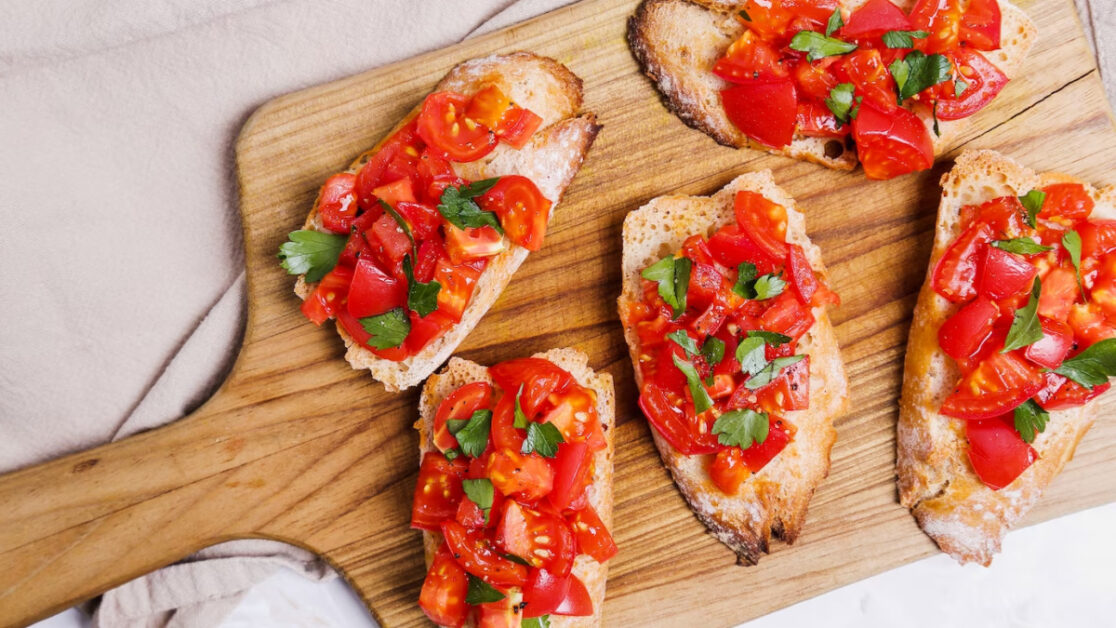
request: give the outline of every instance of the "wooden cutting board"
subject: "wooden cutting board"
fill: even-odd
[[[731,625],[936,552],[897,500],[894,478],[894,439],[902,361],[911,310],[929,258],[939,178],[949,167],[948,157],[931,171],[883,183],[753,151],[725,149],[668,114],[628,53],[623,33],[637,0],[589,0],[425,56],[275,99],[247,121],[236,147],[250,303],[243,347],[225,386],[195,414],[166,428],[0,477],[0,624],[20,626],[217,542],[246,537],[278,538],[321,553],[344,574],[386,627],[424,623],[416,601],[423,575],[420,536],[406,527],[417,465],[416,390],[394,395],[344,363],[342,344],[331,330],[306,323],[276,258],[277,246],[301,223],[322,181],[375,141],[424,95],[453,64],[471,57],[522,48],[555,57],[585,81],[586,109],[597,113],[604,128],[552,223],[545,248],[530,258],[458,354],[485,364],[559,346],[579,346],[616,379],[618,399],[615,536],[622,553],[611,562],[605,616],[608,624]],[[821,248],[844,305],[833,316],[852,386],[852,412],[839,421],[830,477],[818,489],[797,547],[778,546],[755,567],[745,568],[692,517],[659,461],[635,402],[636,394],[616,312],[622,217],[654,196],[669,193],[710,194],[739,173],[768,167],[805,210],[810,234]],[[1058,169],[1100,184],[1116,184],[1116,134],[1097,73],[1070,0],[1022,1],[1041,35],[1022,72],[964,134],[956,147],[996,148],[1039,170]],[[1108,420],[1116,404],[1110,395],[1101,419],[1029,519],[1031,523],[1116,500],[1116,424]]]

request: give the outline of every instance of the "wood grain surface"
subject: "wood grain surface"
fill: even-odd
[[[0,478],[0,625],[23,625],[216,542],[245,537],[279,538],[321,553],[345,575],[386,627],[423,624],[416,601],[423,574],[420,534],[406,527],[417,465],[416,390],[394,396],[343,361],[343,345],[331,330],[306,323],[276,258],[277,247],[302,221],[323,179],[373,143],[457,61],[494,52],[526,49],[557,58],[585,80],[586,109],[596,112],[605,127],[555,217],[544,249],[533,255],[457,354],[486,364],[559,346],[577,346],[591,355],[591,366],[615,376],[618,399],[615,536],[622,553],[611,562],[605,617],[609,625],[732,625],[937,551],[896,499],[894,439],[902,360],[910,314],[929,256],[940,175],[950,166],[947,156],[931,171],[882,183],[758,152],[723,148],[667,113],[629,54],[622,36],[636,0],[587,0],[519,25],[415,59],[282,97],[262,107],[246,124],[237,147],[249,295],[248,322],[242,350],[225,386],[194,415],[167,427]],[[745,568],[692,517],[661,464],[637,408],[633,379],[615,310],[620,281],[620,227],[625,213],[663,193],[709,194],[741,172],[771,167],[778,182],[797,198],[844,303],[833,316],[851,381],[853,410],[839,422],[830,477],[817,490],[802,536],[793,548],[779,545],[755,567]],[[1062,170],[1102,185],[1116,183],[1116,135],[1100,81],[1070,0],[1021,1],[1041,32],[1022,73],[963,135],[956,147],[995,148],[1035,168]],[[1101,419],[1028,520],[1032,523],[1116,499],[1116,426],[1110,420],[1116,397],[1110,397]]]

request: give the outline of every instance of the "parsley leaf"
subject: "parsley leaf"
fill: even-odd
[[[1029,399],[1014,409],[1014,426],[1024,442],[1032,443],[1037,433],[1043,432],[1050,415],[1032,399]]]
[[[724,413],[716,420],[712,428],[712,433],[717,435],[719,444],[730,446],[737,446],[745,450],[755,444],[762,444],[766,439],[769,432],[769,420],[767,414],[749,409],[736,409]]]
[[[836,8],[828,19],[825,34],[828,37],[832,35],[835,31],[845,25],[839,8]]]
[[[378,315],[358,319],[364,330],[371,335],[366,344],[376,349],[386,349],[400,346],[410,332],[411,326],[409,318],[405,310],[400,306]]]
[[[1045,200],[1046,193],[1040,190],[1031,190],[1024,195],[1018,197],[1022,205],[1026,208],[1028,213],[1027,222],[1032,228],[1036,228],[1036,217],[1040,212]]]
[[[718,338],[709,336],[701,348],[701,353],[710,367],[716,366],[723,360],[725,351],[725,343]]]
[[[896,82],[899,91],[897,101],[901,105],[904,101],[928,88],[951,79],[951,66],[948,58],[940,54],[932,54],[928,56],[919,51],[913,50],[903,59],[897,59],[890,64],[889,69]]]
[[[766,364],[766,353],[765,349],[766,343],[762,338],[750,336],[741,340],[737,347],[735,358],[740,363],[742,372],[748,375],[753,375],[759,372]]]
[[[791,341],[792,337],[775,332],[760,330],[749,330],[747,333],[747,337],[752,338],[761,338],[768,344],[774,347],[778,347]]]
[[[713,402],[705,388],[695,368],[692,363],[682,360],[676,355],[672,356],[675,366],[683,373],[687,380],[695,408],[695,413],[700,414],[706,411],[713,406]]]
[[[771,361],[758,372],[751,376],[745,383],[746,387],[751,390],[756,390],[770,383],[776,379],[784,368],[788,367],[802,360],[806,356],[802,355],[796,355],[792,356],[777,358]]]
[[[534,451],[547,458],[552,458],[556,456],[559,444],[565,442],[561,433],[553,423],[548,422],[544,423],[530,422],[527,427],[527,434],[521,448],[521,454],[528,454]]]
[[[550,625],[549,615],[542,615],[542,616],[531,618],[523,618],[521,622],[521,628],[550,628],[551,624]]]
[[[783,292],[786,286],[786,281],[782,279],[780,275],[772,274],[767,274],[758,278],[755,283],[754,288],[757,299],[762,300],[768,299],[777,296]]]
[[[1006,240],[995,240],[990,243],[993,246],[1011,253],[1026,255],[1031,255],[1040,253],[1051,250],[1052,247],[1039,244],[1030,238],[1022,237]]]
[[[523,412],[520,400],[525,384],[521,384],[516,394],[514,408],[514,416],[513,427],[520,429],[527,429],[528,420],[524,412]]]
[[[1016,349],[1030,345],[1042,339],[1043,333],[1037,314],[1038,303],[1041,290],[1041,280],[1036,276],[1033,285],[1032,294],[1025,306],[1016,310],[1001,353],[1006,353]]]
[[[288,240],[280,246],[278,256],[281,260],[281,266],[291,275],[306,274],[305,281],[312,283],[319,281],[334,268],[347,240],[346,236],[326,233],[310,230],[300,230],[289,233]]]
[[[668,305],[672,307],[674,318],[680,316],[686,308],[686,293],[688,288],[692,262],[687,258],[666,257],[643,270],[641,277],[658,283],[658,293]]]
[[[486,193],[499,181],[498,177],[474,182],[468,185],[456,186],[449,186],[443,191],[437,209],[445,219],[459,229],[484,227],[491,226],[498,232],[502,234],[503,230],[495,213],[481,209],[473,199]]]
[[[403,269],[408,282],[407,307],[417,313],[420,317],[424,317],[438,308],[437,298],[441,288],[440,283],[434,280],[425,283],[417,281],[414,276],[413,265],[410,254],[404,256],[403,263]]]
[[[451,462],[461,455],[460,451],[456,449],[449,449],[443,453],[447,460]]]
[[[1084,387],[1091,389],[1095,386],[1106,383],[1108,377],[1116,375],[1116,338],[1110,338],[1095,343],[1076,356],[1066,359],[1054,372],[1070,379]]]
[[[858,96],[854,98],[854,91],[855,87],[853,83],[840,83],[831,89],[829,95],[824,102],[840,124],[846,124],[857,117],[859,110],[859,104],[863,98]]]
[[[683,330],[679,329],[667,335],[666,338],[683,348],[687,358],[691,358],[699,353],[699,349],[697,346],[696,341]]]
[[[476,458],[482,455],[488,444],[492,412],[488,410],[476,410],[467,421],[465,425],[455,428],[451,421],[447,421],[447,425],[457,440],[463,453],[468,456]]]
[[[489,518],[490,510],[493,504],[494,494],[494,488],[492,482],[486,478],[478,479],[464,479],[462,484],[465,495],[471,501],[483,512],[485,524],[489,523]]]
[[[797,33],[792,39],[789,45],[791,49],[808,53],[807,60],[812,62],[822,58],[846,54],[858,49],[856,44],[847,42],[812,31],[804,30]]]
[[[928,31],[917,30],[913,31],[895,30],[885,32],[882,36],[882,41],[887,47],[892,49],[907,48],[913,48],[914,45],[913,38],[925,38],[929,36]]]
[[[1084,298],[1085,292],[1083,288],[1082,278],[1080,270],[1081,256],[1081,248],[1082,242],[1079,234],[1074,230],[1069,230],[1064,234],[1061,242],[1063,246],[1069,254],[1075,269],[1078,288]]]
[[[743,298],[750,299],[755,299],[754,283],[757,276],[757,268],[753,263],[747,262],[739,263],[738,270],[738,276],[735,284],[731,290]]]
[[[467,604],[474,605],[496,602],[505,599],[505,595],[497,589],[472,574],[468,574],[468,585],[466,598],[465,600]]]

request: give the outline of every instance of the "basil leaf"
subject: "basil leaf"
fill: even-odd
[[[780,374],[783,369],[792,365],[802,360],[806,356],[802,355],[795,355],[793,356],[778,358],[770,362],[758,372],[753,375],[745,382],[745,386],[751,390],[756,390],[774,381]]]
[[[1089,389],[1107,382],[1109,377],[1116,376],[1116,338],[1110,338],[1095,343],[1076,356],[1066,359],[1054,372],[1064,376]]]
[[[549,615],[544,615],[534,618],[523,618],[521,622],[521,628],[550,628],[551,624],[550,625]]]
[[[887,47],[892,49],[911,48],[914,46],[913,38],[925,38],[929,36],[928,31],[917,30],[913,31],[895,30],[885,32],[882,36],[882,41]]]
[[[498,179],[487,179],[462,186],[448,186],[442,193],[437,209],[446,220],[459,229],[476,228],[487,226],[493,227],[496,231],[502,234],[503,230],[495,213],[483,210],[479,206],[473,199],[485,193],[494,186]]]
[[[468,585],[466,598],[465,600],[467,604],[476,605],[501,601],[507,597],[502,592],[480,579],[468,573]]]
[[[1032,228],[1036,228],[1036,220],[1037,216],[1040,212],[1046,197],[1046,193],[1040,190],[1031,190],[1024,195],[1018,197],[1022,205],[1026,208],[1028,213],[1027,222]]]
[[[854,97],[855,87],[853,83],[840,83],[832,88],[824,102],[840,124],[846,124],[851,120],[856,119],[862,97]]]
[[[754,375],[764,368],[767,362],[765,349],[766,343],[762,338],[750,336],[741,340],[737,347],[735,358],[740,363],[742,372],[748,375]]]
[[[533,451],[539,453],[542,457],[552,458],[556,456],[559,444],[564,442],[562,434],[554,424],[549,422],[544,423],[530,422],[527,427],[527,434],[521,448],[521,453],[529,454]]]
[[[686,309],[686,294],[688,287],[692,263],[689,259],[684,257],[678,258],[666,257],[645,269],[640,275],[644,278],[658,283],[658,292],[665,302],[672,307],[674,318],[678,318]]]
[[[718,338],[709,336],[701,347],[701,353],[709,367],[715,367],[723,360],[725,351],[725,343]]]
[[[527,429],[528,420],[522,409],[520,400],[525,384],[521,384],[516,394],[514,408],[514,416],[513,427],[520,429]]]
[[[790,42],[790,48],[798,51],[807,52],[807,60],[812,62],[825,57],[847,54],[857,49],[857,45],[824,35],[813,31],[804,30],[797,33]]]
[[[1039,244],[1030,238],[1021,237],[1007,240],[995,240],[990,243],[993,246],[1011,253],[1026,255],[1031,255],[1049,251],[1052,247]]]
[[[1086,299],[1080,270],[1081,252],[1081,246],[1082,244],[1080,236],[1075,230],[1069,230],[1063,236],[1061,242],[1063,246],[1069,254],[1072,262],[1075,269],[1078,288],[1081,293]]]
[[[1043,333],[1037,314],[1038,301],[1041,291],[1041,281],[1037,276],[1034,280],[1032,292],[1027,304],[1014,313],[1013,320],[1005,341],[1005,345],[1000,353],[1006,353],[1016,349],[1030,345],[1042,339]]]
[[[1033,442],[1037,433],[1043,432],[1049,419],[1049,414],[1032,399],[1029,399],[1014,409],[1014,426],[1024,442],[1029,443]]]
[[[461,455],[460,451],[456,449],[450,449],[446,451],[445,450],[444,455],[447,460],[451,462]]]
[[[787,284],[779,275],[773,274],[767,274],[758,278],[755,283],[754,288],[757,299],[763,300],[775,297],[784,292]]]
[[[686,377],[694,404],[696,414],[700,414],[706,411],[713,406],[713,402],[702,383],[700,378],[694,366],[689,362],[682,360],[676,355],[672,356],[674,364]]]
[[[712,433],[717,435],[719,444],[730,446],[736,446],[746,450],[754,444],[762,444],[766,439],[769,432],[769,420],[767,414],[749,409],[736,409],[724,413],[716,420],[712,428]]]
[[[378,315],[358,319],[363,329],[371,336],[366,343],[376,349],[386,349],[400,346],[404,341],[410,332],[411,327],[409,318],[404,309],[397,307]]]
[[[472,502],[483,512],[485,525],[489,522],[489,518],[490,510],[493,504],[494,494],[494,488],[492,482],[486,478],[478,479],[463,479],[463,489],[466,496]]]
[[[892,62],[889,69],[896,82],[899,91],[897,100],[898,104],[930,87],[951,79],[951,66],[948,58],[940,54],[927,55],[914,49],[903,59],[898,59]]]
[[[518,564],[525,565],[530,567],[531,565],[528,561],[514,554],[508,553],[504,553],[503,556],[509,560]]]
[[[667,335],[666,338],[683,348],[687,358],[690,359],[699,353],[699,349],[697,346],[696,341],[683,330],[679,329]]]
[[[406,235],[412,246],[412,250],[415,251],[416,245],[410,225],[406,221],[392,206],[380,198],[378,201],[385,212],[390,215],[397,224],[401,231]]]
[[[487,446],[489,437],[492,414],[491,410],[478,410],[473,413],[465,426],[459,427],[454,435],[458,442],[463,453],[468,456],[476,458],[482,456]],[[454,427],[449,427],[452,434]]]
[[[778,347],[791,341],[791,337],[779,333],[761,330],[750,330],[746,332],[748,338],[761,338],[768,344],[774,347]]]
[[[432,281],[424,283],[417,281],[414,276],[413,265],[410,254],[404,256],[403,263],[403,269],[408,282],[407,308],[415,312],[423,318],[438,308],[437,298],[441,288],[440,282]]]
[[[749,262],[744,262],[739,264],[738,269],[738,277],[732,289],[735,293],[744,298],[749,299],[754,299],[756,295],[754,289],[754,285],[757,275],[757,269],[755,265]]]
[[[964,91],[968,88],[969,84],[965,81],[959,78],[955,79],[955,98],[959,98]]]
[[[446,423],[448,431],[453,435],[455,435],[470,422],[470,419],[447,419]]]
[[[828,19],[825,34],[828,37],[832,35],[835,31],[845,25],[839,8],[836,8]]]
[[[281,266],[291,275],[306,275],[305,281],[312,283],[319,281],[336,266],[339,256],[347,243],[347,236],[326,233],[310,230],[298,230],[288,234],[288,241],[280,245],[278,256],[281,261]]]

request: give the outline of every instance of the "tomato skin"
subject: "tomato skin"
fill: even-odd
[[[497,85],[488,84],[476,92],[472,97],[465,112],[466,116],[490,128],[495,128],[511,105],[511,101]]]
[[[1095,208],[1095,202],[1080,183],[1058,183],[1041,188],[1046,194],[1039,217],[1052,220],[1063,219],[1075,222],[1087,219]],[[1097,221],[1097,224],[1112,224],[1112,221]]]
[[[885,32],[895,30],[907,31],[914,30],[906,14],[889,0],[870,0],[851,14],[847,22],[838,32],[838,36],[845,39],[863,39],[881,37]]]
[[[358,205],[364,211],[373,211],[380,206],[373,191],[378,187],[402,176],[398,171],[407,169],[399,167],[399,161],[407,161],[406,157],[409,149],[419,155],[419,140],[417,136],[415,122],[411,121],[384,141],[380,149],[373,154],[357,173],[354,190]]]
[[[557,608],[554,609],[551,614],[565,616],[588,616],[593,615],[593,604],[592,599],[584,584],[575,576],[571,575],[568,591],[566,595]]]
[[[347,305],[349,313],[356,318],[374,316],[403,305],[406,300],[406,284],[395,277],[385,272],[369,257],[358,260],[349,290]]]
[[[1079,406],[1099,396],[1111,388],[1111,383],[1106,383],[1096,386],[1090,390],[1056,373],[1049,372],[1043,374],[1044,380],[1044,388],[1034,395],[1037,403],[1046,410],[1050,411],[1067,409]]]
[[[434,233],[420,244],[418,248],[417,257],[413,270],[416,280],[425,283],[429,282],[433,277],[438,260],[447,256],[443,241],[438,233]]]
[[[1069,326],[1053,319],[1039,318],[1043,334],[1043,338],[1025,348],[1025,356],[1032,362],[1042,367],[1054,369],[1061,365],[1073,345],[1073,334]]]
[[[945,96],[937,101],[937,115],[940,120],[956,120],[970,116],[984,108],[995,98],[1008,82],[1007,76],[979,52],[965,48],[957,48],[947,53],[954,66],[968,85],[959,97],[954,90],[955,81],[947,81]]]
[[[726,495],[735,495],[743,483],[751,474],[743,460],[743,453],[740,447],[729,447],[716,453],[710,467],[710,476],[716,486]]]
[[[972,48],[987,51],[999,49],[1001,42],[1001,11],[997,0],[971,0],[962,18],[959,34],[960,41]]]
[[[503,228],[511,241],[531,251],[538,251],[541,247],[545,236],[550,209],[552,204],[529,178],[518,175],[502,176],[495,186],[477,200],[483,209],[496,213]]]
[[[853,136],[857,146],[858,155],[867,178],[878,180],[890,179],[903,174],[930,168],[933,164],[933,145],[927,128],[919,118],[909,111],[899,108],[884,112],[866,98],[861,104],[857,118],[852,121]]]
[[[439,282],[441,288],[437,296],[437,309],[448,316],[455,322],[459,322],[485,266],[478,267],[474,261],[455,265],[443,257],[436,262],[433,276],[434,280]]]
[[[446,520],[441,523],[441,530],[446,539],[446,543],[459,565],[466,571],[492,585],[515,586],[525,586],[528,581],[528,570],[526,566],[516,563],[501,556],[481,531],[469,530],[454,520]]]
[[[437,531],[444,520],[453,518],[457,512],[458,504],[464,495],[462,484],[466,467],[461,457],[450,463],[440,452],[428,452],[421,463],[413,501],[411,525],[412,529]]]
[[[946,398],[940,410],[941,414],[959,419],[990,419],[1011,411],[1036,394],[1043,386],[1042,373],[1019,357],[1016,352],[1006,354],[994,352],[961,380],[956,391]]]
[[[425,577],[419,597],[419,605],[428,618],[437,625],[458,628],[464,625],[470,609],[465,600],[468,587],[467,573],[455,561],[447,545],[443,543],[439,548]]]
[[[790,277],[790,283],[795,292],[803,303],[811,304],[821,284],[815,275],[802,247],[796,244],[790,244],[786,266],[786,270]]]
[[[875,105],[880,112],[890,112],[900,108],[897,99],[897,89],[880,49],[862,48],[844,56],[841,62],[840,69],[854,85],[856,94],[863,97],[865,101]]]
[[[591,505],[587,505],[568,516],[571,528],[574,534],[579,553],[587,554],[599,563],[604,563],[613,557],[619,552],[610,532]]]
[[[448,430],[447,421],[451,419],[460,420],[470,418],[475,411],[487,408],[491,405],[493,390],[491,385],[486,382],[479,381],[463,385],[455,390],[443,399],[436,411],[433,432],[433,440],[436,447],[443,452],[457,447],[457,440]]]
[[[982,420],[966,421],[966,437],[969,442],[969,458],[974,470],[982,482],[994,490],[998,490],[1010,484],[1038,458],[1037,452],[1029,445],[1023,441],[1014,427],[1011,414]]]
[[[841,138],[847,136],[851,131],[850,126],[840,124],[832,113],[825,105],[808,101],[798,103],[796,118],[796,127],[799,134],[810,137],[824,137]]]
[[[518,502],[509,500],[506,504],[502,518],[496,532],[496,542],[504,550],[525,560],[537,569],[543,569],[559,577],[568,576],[572,570],[575,554],[574,538],[570,527],[562,517],[522,506]]]
[[[793,438],[794,432],[794,427],[775,416],[769,416],[769,433],[763,443],[754,444],[749,448],[742,450],[742,456],[744,463],[752,473],[758,473],[776,456],[786,447]]]
[[[469,261],[493,257],[507,249],[503,236],[493,228],[488,226],[461,229],[447,222],[444,224],[445,244],[449,259],[454,264],[461,264]]]
[[[547,495],[553,487],[554,471],[546,459],[535,453],[524,455],[517,450],[499,449],[492,453],[488,463],[487,475],[497,489],[507,497],[517,496],[528,502],[534,502]]]
[[[1073,329],[1074,335],[1081,346],[1091,345],[1109,338],[1116,337],[1116,328],[1109,321],[1096,302],[1085,304],[1075,304],[1071,307],[1067,322]]]
[[[554,461],[555,475],[552,491],[546,496],[549,502],[556,510],[562,510],[566,508],[585,491],[586,487],[592,482],[591,471],[592,462],[586,442],[565,442],[560,444]]]
[[[651,426],[673,447],[681,453],[687,455],[709,454],[718,451],[722,448],[708,429],[701,433],[697,426],[697,422],[703,420],[699,417],[693,417],[692,404],[689,405],[689,411],[683,407],[684,398],[672,397],[668,394],[667,389],[656,383],[645,382],[639,400],[640,407]]]
[[[1070,269],[1063,267],[1058,267],[1049,272],[1042,282],[1038,308],[1038,315],[1051,319],[1064,322],[1068,319],[1071,309],[1079,293],[1075,273]]]
[[[773,302],[760,318],[760,322],[763,329],[787,335],[796,340],[802,336],[813,324],[815,320],[812,313],[793,293],[786,291],[774,298]]]
[[[784,207],[771,201],[762,195],[748,190],[742,190],[737,192],[734,198],[734,214],[738,224],[753,242],[771,257],[778,260],[784,260],[788,253],[788,247],[785,241],[787,228],[787,213]]]
[[[469,101],[462,95],[449,92],[436,92],[426,96],[417,119],[417,133],[427,145],[443,154],[452,161],[463,162],[474,161],[483,157],[493,150],[496,144],[495,135],[485,126],[465,116]]]
[[[373,195],[395,208],[402,202],[408,202],[412,203],[416,200],[414,195],[413,184],[409,177],[404,177],[382,185],[373,190]]]
[[[709,241],[708,244],[714,258],[720,263],[733,269],[737,268],[740,263],[749,262],[756,265],[758,274],[767,274],[774,271],[776,263],[765,250],[758,244],[738,225],[727,225],[720,228]]]
[[[944,51],[958,47],[960,36],[960,31],[962,16],[962,9],[960,0],[919,0],[908,15],[912,25],[915,29],[928,31],[929,35],[926,39],[916,40],[916,47],[928,54]]]
[[[551,406],[538,422],[554,424],[560,431],[566,443],[585,442],[591,451],[597,451],[606,447],[607,443],[604,438],[597,407],[596,393],[579,385],[571,385],[565,394],[549,395],[547,405]]]
[[[398,223],[391,215],[383,213],[366,233],[372,235],[369,239],[370,244],[387,267],[392,268],[402,260],[412,249],[411,242]]]
[[[789,74],[779,61],[779,54],[767,43],[761,40],[750,28],[729,46],[725,54],[714,65],[712,72],[728,82],[741,83],[761,78],[766,79],[784,78]]]
[[[304,316],[315,324],[319,326],[327,320],[335,316],[338,309],[343,309],[347,299],[348,290],[353,278],[353,267],[338,265],[323,277],[314,290],[303,302],[300,309]]]
[[[939,260],[933,272],[932,283],[934,290],[940,295],[953,302],[965,302],[977,295],[975,284],[978,274],[980,250],[994,237],[992,227],[986,223],[982,222],[970,226],[954,241]]]
[[[783,411],[805,410],[809,408],[809,385],[810,359],[809,355],[805,355],[802,359],[787,368],[772,382],[756,391],[757,402],[768,414],[777,414]]]
[[[839,82],[835,74],[829,68],[838,61],[838,57],[827,57],[813,62],[805,61],[800,62],[794,70],[794,77],[798,88],[796,93],[800,96],[799,107],[800,116],[802,111],[801,106],[807,103],[815,105],[821,110],[828,112],[828,108],[822,103],[829,96],[830,92]],[[801,98],[803,94],[817,102],[803,101]]]
[[[1082,241],[1081,253],[1082,259],[1099,257],[1116,250],[1116,220],[1096,220],[1082,223],[1077,229]],[[1044,211],[1047,204],[1044,203]]]
[[[1020,256],[993,246],[986,246],[980,268],[977,293],[992,300],[1001,300],[1025,292],[1032,287],[1034,278],[1038,271],[1036,267]]]
[[[489,373],[497,385],[513,397],[523,384],[524,389],[520,397],[521,408],[530,419],[536,415],[549,395],[565,393],[573,382],[573,377],[566,371],[547,360],[539,358],[519,358],[505,361],[489,367]]]
[[[560,614],[589,616],[593,614],[592,601],[584,586],[576,576],[570,575],[560,577],[550,573],[544,569],[532,570],[530,584],[525,588],[523,598],[524,606],[522,612],[524,618],[533,618],[545,615],[556,615]]]
[[[505,113],[502,119],[495,129],[496,136],[502,141],[516,149],[520,149],[526,146],[543,122],[542,118],[528,109],[512,106]]]
[[[965,305],[942,324],[938,333],[939,345],[946,354],[960,362],[974,357],[992,334],[994,324],[1000,316],[999,308],[991,301],[984,297],[979,297]]]
[[[522,618],[520,614],[521,592],[517,587],[501,591],[505,594],[505,598],[496,602],[483,603],[478,606],[477,623],[477,628],[522,628]]]
[[[754,80],[747,83],[740,83],[721,91],[722,104],[730,121],[743,134],[763,145],[773,148],[781,148],[790,144],[794,135],[797,113],[797,101],[794,81],[788,78],[769,81]]]
[[[352,222],[355,218],[358,207],[354,193],[356,176],[349,173],[338,173],[327,179],[320,192],[317,208],[323,227],[331,232],[343,234],[349,233]]]

